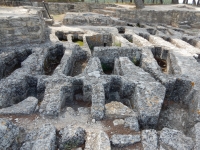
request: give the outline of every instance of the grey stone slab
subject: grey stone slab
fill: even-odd
[[[56,148],[56,129],[53,125],[47,124],[45,124],[39,129],[32,131],[26,135],[25,141],[21,147],[20,150],[25,150],[30,149],[35,150],[40,149],[51,150],[55,150]]]
[[[1,119],[0,117],[0,149],[19,149],[20,144],[22,143],[24,134],[23,129],[15,125],[11,122],[5,119]]]
[[[132,134],[127,135],[115,134],[113,135],[112,135],[110,140],[112,145],[118,147],[122,147],[132,145],[136,143],[141,141],[141,138],[139,134],[137,135],[130,135]]]
[[[38,103],[38,99],[37,99],[34,97],[28,97],[28,98],[22,101],[17,104],[15,104],[10,107],[0,109],[0,114],[7,114],[11,115],[12,114],[16,115],[17,114],[21,114],[25,115],[26,114],[30,114],[34,113]]]
[[[100,131],[91,131],[87,133],[86,143],[85,146],[85,150],[100,150],[104,149],[107,150],[111,150],[111,147],[108,135],[103,131],[99,130]]]
[[[85,140],[86,133],[84,129],[80,127],[76,128],[75,128],[71,126],[68,126],[66,127],[62,129],[61,129],[59,133],[61,137],[60,136],[59,143],[59,149],[63,150],[66,149],[70,149],[78,147],[84,144]]]
[[[141,136],[142,140],[143,149],[146,150],[157,150],[158,148],[158,140],[157,131],[152,129],[148,130],[142,130]]]
[[[180,131],[172,129],[167,128],[163,128],[160,133],[160,136],[159,141],[161,146],[166,149],[171,149],[184,150],[182,149],[192,150],[194,146],[194,142],[193,142],[192,138],[186,136]]]

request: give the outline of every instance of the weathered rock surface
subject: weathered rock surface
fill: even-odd
[[[8,7],[10,8],[5,7],[7,8],[1,8],[1,14],[3,14],[0,19],[1,25],[0,46],[4,46],[4,47],[12,45],[20,44],[35,43],[40,43],[45,41],[45,24],[42,13],[42,8],[38,8],[36,9],[29,7],[30,8],[26,8],[20,7],[22,8]],[[10,12],[8,13],[4,14],[6,12]]]
[[[142,142],[141,140],[143,147],[143,149],[146,150],[157,150],[158,148],[158,140],[157,131],[152,129],[150,130],[142,130],[141,136]]]
[[[110,140],[112,145],[118,147],[122,147],[135,144],[136,143],[141,141],[141,138],[139,134],[137,135],[125,135],[115,134],[113,135],[112,135]]]
[[[31,114],[35,112],[38,102],[38,101],[39,100],[34,97],[28,97],[28,98],[22,101],[17,104],[14,105],[10,107],[0,109],[0,114],[24,114],[24,115],[27,114]]]
[[[171,105],[171,106],[167,108],[162,110],[160,114],[158,125],[158,127],[160,130],[165,127],[178,130],[185,131],[186,131],[188,116],[187,111],[185,109],[181,108],[181,105],[179,104],[174,104],[176,105]]]
[[[100,84],[93,85],[92,88],[92,101],[91,112],[92,118],[94,118],[96,120],[101,120],[104,116],[105,104],[105,100],[104,89],[103,85],[99,83]]]
[[[92,132],[91,130],[91,132],[87,132],[86,144],[85,145],[85,150],[104,150],[102,149],[107,150],[111,150],[111,148],[109,138],[107,134],[103,131],[99,130],[101,131],[96,131]]]
[[[51,82],[48,82],[47,86],[46,84],[46,89],[44,94],[44,98],[41,104],[39,112],[44,115],[49,116],[58,116],[61,110],[62,105],[65,105],[65,102],[64,102],[67,97],[71,99],[68,99],[69,101],[72,100],[72,84],[66,77],[61,76],[58,78],[56,77],[51,80]]]
[[[48,124],[44,124],[40,129],[32,131],[26,135],[25,141],[20,149],[21,150],[25,150],[29,149],[36,150],[40,149],[51,150],[55,150],[56,148],[56,128],[52,125]]]
[[[124,120],[122,119],[116,119],[114,120],[113,121],[113,125],[115,126],[119,125],[123,125],[124,124]]]
[[[32,50],[30,49],[25,48],[25,49],[16,50],[12,51],[6,51],[0,54],[1,59],[0,62],[0,80],[5,77],[6,77],[12,73],[16,68],[20,67],[22,61],[23,62],[32,52]]]
[[[19,146],[20,148],[22,141],[23,143],[23,138],[24,134],[23,129],[15,125],[11,122],[7,120],[3,119],[0,118],[0,149],[4,150],[5,149],[19,149]]]
[[[119,63],[120,69],[119,74],[121,75],[131,83],[135,86],[133,94],[131,97],[131,102],[135,109],[137,110],[138,114],[138,119],[141,125],[141,126],[148,127],[155,127],[158,121],[158,119],[161,108],[165,94],[165,87],[158,82],[153,78],[152,79],[151,75],[146,72],[142,69],[136,66],[126,57],[120,57],[119,59]]]
[[[160,136],[159,141],[161,146],[165,149],[174,149],[181,150],[185,149],[192,150],[194,146],[194,142],[193,142],[192,138],[186,136],[180,131],[172,129],[167,128],[163,128],[160,133]]]
[[[85,139],[86,133],[84,129],[80,127],[76,128],[70,127],[72,126],[68,126],[66,127],[62,129],[61,129],[59,133],[61,137],[60,136],[59,143],[59,149],[63,150],[68,149],[70,149],[78,147],[84,144],[85,143]]]
[[[200,149],[200,123],[196,123],[192,129],[191,128],[190,134],[193,139],[194,143],[195,143],[194,148],[194,150],[196,150]]]
[[[121,103],[122,102],[116,102],[114,101],[105,105],[105,113],[106,117],[111,118],[124,118],[132,116],[137,116],[137,114],[132,110],[126,106]]]
[[[117,25],[125,25],[125,22],[117,19],[117,18],[114,19],[109,16],[104,15],[95,13],[87,12],[89,13],[79,13],[77,16],[77,13],[67,13],[63,20],[63,24],[66,25],[91,25],[98,26],[96,25],[101,26],[106,26],[110,24]]]
[[[139,131],[140,129],[137,117],[128,117],[124,119],[124,127],[126,128],[130,128],[130,129],[135,131]]]
[[[29,96],[31,96],[35,95],[35,91],[37,87],[37,78],[27,75],[26,75],[22,73],[15,73],[17,74],[13,74],[13,76],[10,76],[4,80],[3,79],[0,83],[0,108],[2,108],[10,106],[21,101],[25,99]]]

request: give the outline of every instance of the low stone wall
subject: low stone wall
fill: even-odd
[[[112,7],[117,5],[113,4],[105,4],[89,3],[80,2],[72,3],[54,3],[48,2],[50,3],[45,3],[46,6],[49,11],[49,13],[55,15],[59,14],[63,14],[67,12],[90,12],[94,9],[104,9],[106,7]],[[34,2],[33,5],[35,6],[44,7],[44,4],[40,2]]]
[[[22,7],[18,8],[2,8],[0,12],[0,47],[2,47],[19,44],[36,43],[40,43],[44,41],[45,39],[45,22],[44,22],[42,13],[41,8],[33,8],[35,9],[29,8],[25,8]],[[10,11],[14,13],[7,13],[7,10],[8,12]]]
[[[110,16],[119,18],[122,20],[132,23],[157,23],[170,24],[175,26],[179,24],[193,24],[197,22],[200,22],[200,12],[199,12],[192,10],[187,10],[189,11],[183,10],[168,10],[158,11],[152,10],[138,9],[134,9],[134,10],[118,8],[115,4],[107,4],[89,3],[78,2],[74,3],[45,3],[50,13],[55,15],[58,14],[62,14],[68,12],[96,12],[104,14],[108,14],[108,12]],[[39,3],[35,2],[34,5],[37,6],[44,7],[43,3]],[[104,11],[104,9],[109,11]]]
[[[181,11],[175,10],[163,11],[145,10],[128,10],[117,9],[115,12],[116,17],[120,18],[120,19],[128,22],[139,23],[159,23],[175,25],[182,24],[192,24],[200,21],[200,12],[192,11]]]

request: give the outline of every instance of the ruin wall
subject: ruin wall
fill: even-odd
[[[21,44],[36,43],[40,43],[44,41],[45,41],[45,23],[43,18],[42,11],[38,10],[39,11],[32,13],[34,14],[29,15],[21,14],[23,15],[9,16],[10,15],[0,17],[0,47],[4,47],[12,45]]]

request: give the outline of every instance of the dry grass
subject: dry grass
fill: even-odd
[[[66,14],[61,14],[59,15],[51,15],[53,18],[55,22],[62,22],[65,15]]]

